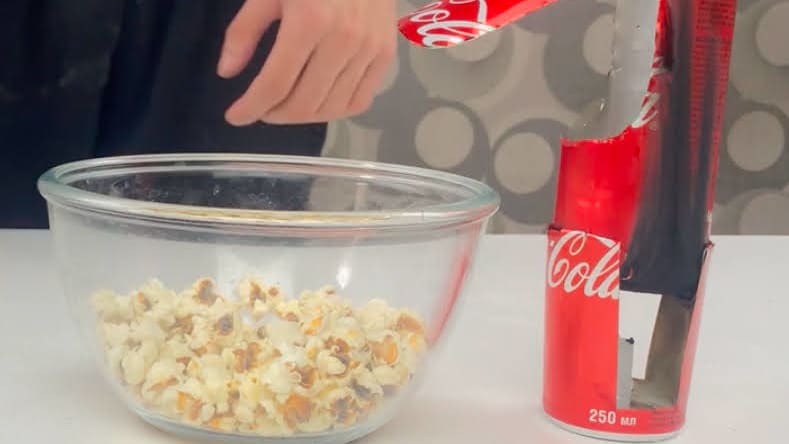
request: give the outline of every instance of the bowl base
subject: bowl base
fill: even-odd
[[[359,439],[375,431],[388,422],[388,418],[380,416],[361,425],[342,430],[336,430],[326,433],[271,437],[219,432],[191,426],[142,410],[135,409],[135,413],[144,421],[163,432],[182,437],[194,442],[205,443],[261,444],[346,444]]]

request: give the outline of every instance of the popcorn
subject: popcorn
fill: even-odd
[[[138,292],[133,295],[131,299],[132,303],[132,307],[135,314],[139,315],[144,313],[152,308],[153,304],[145,294],[141,292]]]
[[[398,316],[395,328],[399,332],[408,332],[419,337],[424,337],[424,327],[422,322],[416,314],[406,311],[404,311]]]
[[[250,278],[244,280],[239,284],[238,291],[240,298],[242,304],[252,307],[258,303],[267,307],[276,307],[283,299],[281,293],[277,287],[268,287]]]
[[[290,300],[278,303],[275,307],[275,310],[279,317],[288,321],[297,322],[301,317],[301,311],[298,300]]]
[[[411,380],[427,347],[424,324],[416,313],[392,308],[382,300],[372,300],[357,310],[330,286],[301,293],[298,298],[285,298],[280,289],[248,277],[239,284],[236,297],[227,298],[219,292],[213,280],[201,277],[189,288],[179,293],[169,289],[159,280],[151,279],[126,297],[105,289],[95,293],[90,301],[98,318],[97,331],[101,337],[109,371],[142,405],[156,413],[195,426],[219,431],[273,437],[322,433],[359,424]]]
[[[339,424],[348,426],[354,423],[356,414],[355,410],[357,409],[354,391],[347,387],[335,389],[328,393],[327,398],[329,405],[329,411],[335,421]]]
[[[350,386],[355,392],[357,399],[368,401],[374,398],[383,396],[383,390],[374,374],[369,370],[365,368],[361,368],[354,372],[352,381]]]
[[[192,289],[193,296],[192,297],[194,301],[200,304],[211,306],[218,300],[222,300],[221,296],[216,293],[214,287],[214,280],[204,278],[197,281],[194,285]]]
[[[133,322],[130,326],[129,338],[136,342],[152,341],[156,343],[161,343],[165,341],[166,335],[158,323],[155,318],[148,317],[147,316],[141,318],[138,322]]]
[[[253,424],[255,420],[255,414],[254,410],[244,405],[240,405],[235,408],[234,412],[236,417],[241,424]]]
[[[395,386],[399,384],[400,378],[396,371],[391,367],[384,365],[373,368],[373,373],[376,379],[381,386]]]
[[[178,397],[178,390],[173,384],[164,389],[158,399],[158,410],[164,415],[172,417],[177,417],[178,415],[177,405]]]
[[[313,409],[312,403],[308,398],[294,393],[289,396],[288,397],[283,406],[283,414],[286,421],[290,427],[294,427],[299,424],[307,422],[311,417]]]
[[[306,321],[301,324],[303,334],[309,336],[314,336],[318,334],[321,329],[323,325],[323,315],[317,315]]]
[[[384,333],[380,341],[373,341],[369,343],[375,362],[385,364],[391,366],[397,363],[400,354],[398,344],[394,333]]]
[[[137,351],[131,350],[126,353],[121,362],[121,367],[123,371],[123,375],[126,383],[130,385],[136,385],[143,382],[145,375],[145,361],[142,354]]]
[[[183,370],[184,365],[178,363],[173,359],[167,358],[153,363],[146,376],[146,386],[152,387],[169,381],[176,380]]]
[[[247,404],[251,406],[257,406],[266,393],[266,391],[257,374],[253,373],[247,373],[244,377],[239,386],[240,404],[242,405]]]
[[[229,346],[235,344],[240,325],[237,312],[225,312],[213,319],[213,336],[216,341],[216,343],[222,346]]]
[[[191,398],[191,400],[196,401],[199,399],[203,398],[203,394],[204,390],[202,385],[198,379],[194,378],[188,378],[184,383],[179,386],[179,392],[181,396],[179,399],[178,404],[182,406]]]
[[[346,363],[348,359],[341,359],[334,355],[328,350],[322,350],[317,357],[317,365],[322,374],[336,376],[345,374],[347,367]]]
[[[211,404],[206,404],[201,407],[198,419],[201,422],[207,422],[211,420],[214,416],[216,409]]]
[[[389,307],[384,301],[378,299],[374,299],[369,301],[366,305],[359,310],[358,316],[363,329],[369,333],[389,329],[396,321],[395,310]]]
[[[144,340],[140,345],[138,349],[138,354],[142,357],[144,364],[144,368],[147,369],[151,367],[158,357],[159,349],[160,349],[155,340]]]
[[[274,406],[267,408],[262,408],[256,411],[256,425],[255,432],[260,435],[271,437],[288,436],[294,433],[293,429],[288,426],[285,423],[284,419],[278,419],[281,415],[274,413]]]
[[[231,416],[215,416],[205,423],[208,427],[216,430],[229,432],[235,430],[237,427],[237,421]]]
[[[95,311],[103,318],[109,321],[115,321],[122,320],[120,306],[118,302],[118,295],[110,290],[100,290],[95,293],[92,298],[92,304]]]
[[[313,411],[310,417],[307,421],[302,422],[297,425],[298,430],[305,433],[318,433],[329,429],[333,426],[334,420],[328,412],[320,411]]]
[[[208,319],[201,317],[192,317],[192,333],[187,336],[189,340],[189,346],[194,352],[208,345],[212,338],[212,327]]]
[[[292,371],[282,362],[278,360],[278,361],[270,365],[261,375],[261,380],[267,387],[271,391],[276,394],[288,394],[292,392],[293,386],[300,383],[300,377],[296,372]]]
[[[128,347],[125,345],[119,345],[114,347],[110,346],[106,353],[106,358],[109,369],[112,372],[110,373],[123,378],[122,361],[128,351]]]
[[[109,323],[101,325],[103,329],[102,333],[106,343],[111,347],[119,346],[126,343],[130,335],[130,329],[128,324],[115,324]]]
[[[277,320],[274,320],[265,326],[266,336],[268,339],[276,348],[281,349],[286,348],[291,345],[302,345],[306,343],[306,339],[302,333],[298,323],[294,322],[289,322]]]

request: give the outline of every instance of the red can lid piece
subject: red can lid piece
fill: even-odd
[[[555,2],[557,0],[440,0],[431,3],[399,19],[399,29],[406,39],[419,46],[430,48],[443,48],[455,46],[474,39],[507,25],[534,11]]]

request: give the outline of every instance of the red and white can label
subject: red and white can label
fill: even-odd
[[[430,48],[438,48],[451,47],[479,37],[509,24],[528,14],[552,3],[557,0],[439,0],[430,3],[406,15],[399,20],[399,28],[403,36],[415,45]]]
[[[681,366],[680,377],[674,404],[639,408],[622,405],[621,394],[623,382],[632,385],[630,368],[618,369],[622,342],[619,331],[621,242],[575,230],[549,229],[548,255],[546,283],[543,405],[547,414],[561,423],[574,427],[603,433],[629,435],[665,435],[678,431],[684,424],[692,365],[695,352],[707,259],[705,260],[699,287],[691,314],[686,347]]]

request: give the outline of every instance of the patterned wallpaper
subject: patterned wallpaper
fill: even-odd
[[[612,33],[613,0],[565,0],[523,19],[516,25],[451,50],[426,50],[410,46],[401,38],[399,59],[372,109],[364,115],[331,124],[324,152],[326,156],[347,157],[423,166],[455,172],[484,181],[498,189],[502,197],[502,208],[490,226],[493,232],[540,232],[551,218],[559,138],[606,95]],[[789,0],[739,0],[719,175],[713,228],[716,233],[789,234],[789,27]],[[402,2],[404,12],[427,2]]]

